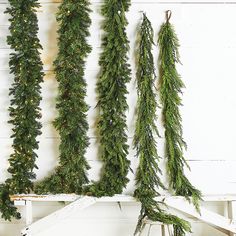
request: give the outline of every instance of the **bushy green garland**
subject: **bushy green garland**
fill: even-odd
[[[38,0],[9,0],[10,7],[5,12],[10,15],[10,26],[9,28],[11,35],[7,37],[7,41],[13,51],[10,56],[10,73],[14,75],[14,81],[9,95],[13,97],[11,100],[11,105],[9,109],[11,118],[9,123],[13,125],[13,146],[14,151],[9,158],[9,162],[10,166],[8,170],[12,177],[7,179],[5,183],[0,186],[0,210],[4,219],[9,220],[13,217],[20,218],[20,214],[16,210],[9,197],[10,194],[16,194],[29,193],[33,188],[33,184],[32,180],[36,177],[32,169],[37,168],[35,163],[37,156],[35,152],[38,146],[37,136],[41,134],[41,123],[38,121],[41,116],[39,104],[41,99],[41,88],[40,84],[43,80],[42,64],[39,51],[41,48],[37,35],[38,31],[38,22],[36,14],[36,10],[39,6]]]
[[[179,94],[182,93],[182,89],[184,88],[184,84],[176,68],[176,64],[180,63],[178,47],[179,49],[179,42],[173,26],[169,22],[171,16],[171,12],[167,10],[167,20],[161,27],[158,42],[160,49],[159,59],[160,77],[160,92],[161,102],[163,106],[163,120],[165,128],[165,137],[166,141],[165,148],[165,154],[167,158],[167,166],[170,182],[170,187],[174,190],[176,195],[184,196],[187,199],[192,201],[198,211],[199,211],[199,202],[201,199],[201,192],[192,185],[184,174],[184,165],[188,166],[183,155],[184,148],[186,148],[186,144],[182,137],[182,120],[179,108],[181,104],[181,98]]]
[[[59,95],[57,99],[57,107],[59,114],[58,118],[54,122],[54,126],[59,132],[61,140],[60,147],[60,162],[54,173],[36,186],[36,192],[41,194],[52,193],[73,193],[82,194],[83,185],[88,183],[87,171],[89,167],[88,163],[85,157],[85,153],[89,143],[87,135],[88,127],[87,116],[88,106],[85,101],[87,83],[84,78],[85,60],[92,48],[87,43],[91,21],[89,14],[90,12],[89,6],[90,4],[88,0],[63,0],[58,12],[57,19],[60,24],[60,29],[58,30],[59,38],[58,44],[59,48],[58,56],[54,63],[55,68],[56,78],[59,84]]]
[[[128,181],[127,176],[126,178],[129,168],[130,162],[127,158],[128,151],[127,138],[126,114],[125,113],[128,107],[126,99],[127,90],[126,85],[130,80],[130,70],[127,55],[129,49],[126,31],[127,21],[125,15],[126,11],[128,11],[130,4],[130,0],[105,0],[102,9],[102,13],[105,18],[103,25],[105,33],[102,45],[104,49],[101,55],[99,63],[101,67],[101,72],[98,84],[97,85],[99,99],[98,106],[100,110],[100,117],[98,127],[100,136],[101,150],[101,158],[104,162],[104,167],[103,174],[100,181],[90,186],[86,189],[86,193],[97,196],[102,196],[107,195],[111,196],[122,192]]]
[[[134,140],[134,145],[137,151],[137,155],[140,161],[136,176],[136,189],[134,195],[141,203],[141,210],[138,224],[135,233],[138,233],[142,228],[142,222],[145,217],[153,221],[158,221],[176,226],[181,230],[176,236],[181,236],[185,234],[185,232],[190,232],[190,225],[185,221],[173,215],[165,213],[165,212],[162,208],[161,203],[156,201],[155,197],[159,195],[157,188],[165,188],[160,179],[161,171],[158,164],[160,157],[158,156],[156,144],[156,136],[159,134],[155,123],[157,118],[156,113],[157,105],[155,85],[156,79],[153,55],[152,54],[152,47],[154,43],[153,38],[153,29],[150,22],[145,14],[143,14],[143,20],[139,32],[139,43],[137,79],[138,102],[136,126]]]

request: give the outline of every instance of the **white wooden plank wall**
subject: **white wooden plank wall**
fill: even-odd
[[[174,0],[170,1],[158,0],[133,0],[128,17],[129,22],[128,31],[131,47],[129,55],[133,73],[133,78],[129,86],[128,102],[130,106],[127,123],[129,128],[129,144],[131,145],[134,131],[134,113],[136,100],[134,59],[136,30],[141,18],[139,11],[145,11],[153,24],[156,40],[158,31],[168,9],[173,11],[172,21],[179,36],[181,44],[181,53],[183,66],[178,66],[187,88],[184,92],[182,109],[184,134],[188,147],[186,157],[192,169],[192,173],[186,172],[192,182],[206,194],[236,193],[236,151],[235,147],[236,137],[236,96],[235,92],[236,82],[236,0],[224,1],[216,0],[200,1]],[[39,138],[40,142],[37,177],[41,179],[49,174],[57,163],[59,139],[58,134],[52,126],[52,121],[56,117],[55,100],[57,93],[57,85],[52,70],[52,64],[57,52],[57,42],[55,14],[60,3],[60,0],[41,0],[41,7],[38,13],[40,30],[39,35],[43,47],[42,58],[46,74],[42,88],[42,113],[43,133]],[[122,212],[116,204],[98,205],[85,211],[85,215],[80,215],[76,218],[70,219],[63,224],[51,229],[43,235],[79,235],[83,236],[98,235],[128,236],[132,235],[139,209],[136,204],[124,204]],[[98,61],[100,50],[101,34],[100,25],[102,18],[99,13],[102,0],[92,0],[93,13],[91,13],[92,21],[90,43],[94,48],[87,62],[86,77],[88,84],[88,92],[87,101],[91,107],[88,114],[90,126],[89,135],[91,139],[91,145],[87,152],[87,157],[92,168],[89,172],[91,179],[95,180],[99,178],[101,163],[98,157],[98,144],[96,139],[95,130],[96,111],[95,107],[96,101],[95,86],[99,70]],[[0,150],[0,181],[4,181],[7,176],[8,158],[11,152],[11,127],[7,122],[9,118],[7,109],[9,105],[8,90],[13,77],[9,75],[8,62],[10,50],[6,42],[6,37],[9,33],[7,16],[3,13],[8,4],[6,0],[0,0]],[[9,236],[19,235],[20,230],[23,226],[23,221],[8,223],[1,221],[0,228],[0,235]],[[62,206],[55,203],[35,203],[34,214],[35,218],[39,218]],[[194,236],[218,236],[223,235],[205,225],[196,222],[193,226]],[[225,205],[213,203],[206,206],[222,213],[226,212]],[[134,170],[138,164],[134,151],[131,146],[129,155]],[[132,194],[135,177],[130,172],[129,176],[131,180],[125,192]],[[159,154],[163,156],[164,139],[158,139]],[[160,122],[157,121],[162,137],[164,134]],[[154,52],[157,61],[158,51],[155,47]],[[153,235],[158,235],[158,229],[153,230]],[[165,162],[160,164],[164,168]]]

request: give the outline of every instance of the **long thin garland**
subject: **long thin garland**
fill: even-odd
[[[70,0],[63,0],[58,12],[57,19],[61,25],[58,31],[59,37],[59,50],[57,58],[54,63],[55,68],[56,78],[59,83],[59,95],[57,99],[57,107],[59,114],[58,118],[54,122],[54,126],[59,132],[61,140],[60,147],[60,162],[58,167],[56,168],[55,173],[36,186],[36,193],[73,193],[82,194],[83,185],[88,183],[87,171],[89,167],[88,163],[85,157],[85,153],[89,143],[87,135],[88,127],[87,116],[88,106],[85,101],[87,83],[84,78],[85,60],[92,48],[87,44],[87,38],[89,35],[89,29],[91,22],[90,16],[89,1],[85,0],[80,0],[76,1]]]
[[[153,55],[152,54],[152,47],[154,43],[153,38],[153,29],[150,22],[145,14],[143,14],[143,19],[139,33],[139,43],[137,79],[138,101],[136,126],[134,140],[134,145],[137,151],[137,155],[140,161],[136,176],[136,189],[134,195],[141,203],[141,210],[138,224],[135,233],[142,231],[143,219],[147,218],[154,221],[159,221],[168,224],[172,224],[179,227],[178,228],[182,230],[175,236],[181,236],[185,234],[185,232],[190,232],[190,226],[187,222],[173,215],[168,214],[163,210],[160,202],[155,201],[155,197],[159,195],[157,188],[166,189],[157,174],[161,175],[161,171],[158,164],[160,158],[157,152],[155,135],[158,136],[158,131],[155,122],[157,117],[156,114],[157,104],[155,86],[154,84],[156,79]]]
[[[176,64],[181,62],[178,49],[179,47],[179,42],[173,26],[169,22],[171,16],[171,12],[167,10],[167,20],[161,27],[158,42],[160,49],[159,59],[160,73],[160,92],[161,102],[163,106],[163,120],[165,128],[165,133],[166,145],[165,145],[167,161],[167,166],[170,182],[170,187],[174,190],[176,195],[184,196],[187,199],[192,201],[198,211],[199,211],[199,202],[201,199],[201,192],[192,185],[184,174],[184,165],[188,166],[182,152],[187,147],[182,137],[182,120],[179,108],[181,104],[181,98],[179,94],[182,93],[182,89],[184,88],[184,84],[176,68]]]
[[[86,193],[98,196],[109,195],[111,196],[117,193],[121,193],[128,181],[127,176],[126,178],[129,168],[130,162],[127,158],[128,150],[126,128],[127,130],[125,113],[128,107],[126,99],[127,90],[126,85],[130,80],[130,70],[127,55],[129,49],[126,31],[127,21],[125,15],[126,11],[128,11],[130,4],[130,0],[106,0],[102,8],[102,13],[105,18],[103,26],[105,33],[103,40],[104,51],[101,55],[99,63],[101,67],[101,73],[97,87],[99,95],[99,100],[98,105],[100,109],[100,116],[98,128],[100,134],[101,152],[101,158],[104,162],[104,167],[103,174],[100,181],[90,186],[86,189]]]
[[[10,199],[8,194],[25,193],[29,193],[33,188],[33,184],[32,180],[36,177],[32,169],[37,168],[35,163],[37,156],[35,152],[38,146],[37,136],[41,134],[41,123],[38,121],[41,116],[39,104],[41,99],[41,88],[40,84],[43,80],[42,63],[40,57],[39,49],[42,49],[37,35],[38,31],[38,22],[35,10],[40,6],[37,0],[9,0],[10,6],[5,12],[10,15],[10,26],[9,28],[11,35],[7,37],[7,41],[13,51],[10,57],[10,73],[14,75],[14,82],[11,89],[9,95],[13,97],[11,100],[11,105],[9,109],[11,118],[9,123],[13,125],[13,146],[14,151],[9,158],[9,162],[10,166],[7,171],[13,176],[7,179],[5,184],[2,184],[0,190],[0,208],[3,219],[10,220],[12,216],[19,218],[20,216]]]

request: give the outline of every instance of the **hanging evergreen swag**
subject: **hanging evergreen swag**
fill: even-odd
[[[159,195],[156,189],[159,188],[165,189],[165,188],[158,175],[161,175],[161,171],[158,165],[159,157],[157,152],[155,136],[159,134],[155,122],[157,117],[156,116],[157,103],[156,96],[155,83],[156,79],[154,63],[152,52],[152,47],[154,43],[153,38],[153,29],[150,22],[145,14],[143,14],[143,20],[140,28],[138,41],[139,45],[137,79],[138,102],[136,126],[134,140],[134,145],[137,151],[137,155],[140,161],[136,176],[136,189],[134,195],[141,203],[141,211],[138,224],[135,233],[142,231],[143,221],[146,217],[151,220],[162,222],[166,224],[172,224],[180,229],[180,232],[174,236],[182,236],[186,232],[190,232],[190,225],[185,221],[173,215],[167,214],[162,208],[161,203],[157,202],[154,198]]]
[[[101,55],[99,63],[101,67],[101,72],[97,88],[99,95],[98,105],[100,109],[100,116],[98,128],[100,134],[101,152],[101,158],[104,162],[104,171],[100,181],[90,186],[86,189],[86,193],[98,196],[109,195],[111,196],[117,193],[121,193],[128,181],[127,176],[130,162],[127,158],[128,149],[126,129],[126,117],[125,113],[128,107],[126,100],[127,89],[126,85],[130,80],[130,76],[131,72],[129,67],[127,55],[129,48],[125,29],[127,25],[127,21],[124,13],[129,10],[130,0],[106,0],[102,8],[102,13],[105,18],[103,26],[104,27],[105,35],[103,39],[103,46],[104,50]]]
[[[191,199],[197,210],[199,211],[199,200],[201,200],[201,194],[189,181],[184,174],[184,165],[188,166],[183,155],[183,151],[186,145],[182,137],[182,121],[179,107],[181,104],[181,98],[179,94],[182,93],[182,89],[185,87],[176,68],[176,64],[180,62],[178,49],[179,47],[179,42],[173,26],[169,22],[171,16],[171,12],[167,10],[167,18],[166,23],[163,24],[160,29],[158,42],[160,49],[159,59],[160,75],[160,92],[161,102],[163,106],[163,120],[165,128],[166,150],[167,166],[170,182],[170,187],[174,190],[176,195],[183,196],[190,201]]]
[[[10,91],[9,95],[12,96],[11,105],[9,109],[11,118],[9,123],[13,125],[13,146],[14,151],[11,155],[9,161],[10,166],[7,171],[13,176],[5,181],[7,183],[0,185],[0,210],[4,219],[9,220],[13,217],[19,218],[20,216],[10,199],[8,194],[24,193],[28,193],[32,190],[33,186],[32,180],[36,177],[32,169],[37,168],[35,161],[37,157],[35,150],[38,149],[38,141],[36,141],[37,136],[41,134],[41,123],[38,121],[41,116],[39,105],[41,98],[41,88],[40,84],[43,80],[42,63],[40,57],[39,49],[42,49],[37,37],[38,29],[38,20],[35,12],[39,5],[37,0],[9,0],[10,7],[5,12],[10,15],[10,25],[9,29],[11,34],[7,39],[7,41],[13,51],[10,56],[10,73],[14,75],[14,82]]]
[[[59,83],[59,94],[56,107],[57,107],[59,114],[58,118],[54,121],[54,126],[59,132],[61,140],[60,147],[60,164],[56,169],[54,174],[47,178],[36,186],[36,193],[74,193],[81,194],[83,185],[88,183],[87,172],[89,166],[85,157],[85,153],[89,143],[87,135],[88,128],[87,117],[88,106],[85,101],[87,83],[84,78],[84,74],[85,60],[92,48],[87,44],[87,38],[89,35],[89,27],[91,23],[89,5],[89,1],[85,0],[71,1],[73,0],[64,0],[59,8],[57,19],[60,24],[60,29],[58,30],[59,38],[58,47],[59,45],[59,52],[57,58],[54,63],[55,68],[56,78]]]

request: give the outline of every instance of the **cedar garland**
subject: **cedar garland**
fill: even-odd
[[[165,148],[165,154],[167,158],[167,169],[170,181],[170,187],[174,190],[176,195],[183,196],[188,200],[192,201],[198,211],[199,211],[199,202],[201,199],[201,192],[192,185],[184,174],[184,165],[188,166],[182,152],[187,147],[182,137],[183,133],[182,128],[182,118],[179,110],[179,106],[182,105],[182,100],[179,94],[182,93],[182,89],[184,88],[184,84],[176,68],[176,64],[180,62],[180,57],[178,49],[180,45],[176,34],[173,25],[171,25],[169,21],[171,16],[171,12],[167,10],[167,20],[161,27],[158,42],[160,49],[159,59],[160,81],[160,96],[163,107],[163,119],[165,130],[165,137],[166,141]]]
[[[86,0],[80,0],[76,1],[70,0],[63,0],[58,12],[57,19],[60,24],[60,29],[58,30],[59,38],[58,42],[59,50],[57,58],[54,63],[55,68],[56,78],[59,84],[59,94],[56,107],[59,113],[58,117],[54,122],[54,126],[59,132],[61,140],[60,147],[60,162],[54,173],[36,186],[36,192],[41,194],[52,193],[73,193],[82,194],[83,185],[88,183],[87,171],[89,168],[85,155],[89,142],[87,135],[88,127],[87,116],[88,106],[85,101],[87,83],[84,78],[85,60],[88,55],[91,51],[91,46],[86,42],[89,35],[89,29],[91,22],[89,14],[91,10],[89,8],[90,3]]]
[[[141,210],[137,227],[135,233],[136,234],[142,230],[143,223],[143,219],[147,217],[149,219],[153,221],[159,221],[168,224],[172,224],[180,230],[180,232],[174,236],[181,236],[185,234],[185,232],[190,232],[190,225],[185,221],[173,215],[165,213],[165,212],[162,208],[163,204],[155,200],[155,197],[160,195],[157,190],[157,188],[166,189],[157,174],[161,175],[161,171],[158,164],[160,158],[157,153],[156,140],[155,136],[159,134],[155,123],[157,118],[156,113],[157,106],[155,84],[156,79],[153,55],[152,54],[152,47],[154,43],[153,38],[153,29],[150,22],[145,14],[143,14],[143,20],[139,32],[139,51],[137,75],[136,74],[137,81],[138,101],[136,126],[134,140],[134,145],[137,151],[137,155],[140,161],[136,176],[136,188],[134,195],[141,203]]]
[[[38,121],[41,116],[40,104],[41,96],[41,88],[40,84],[43,80],[42,63],[40,57],[39,49],[42,49],[37,35],[38,31],[38,22],[36,14],[36,10],[39,6],[38,0],[9,0],[10,7],[4,12],[10,15],[10,36],[7,37],[7,41],[13,51],[10,55],[10,59],[9,63],[10,69],[10,73],[14,75],[14,80],[9,95],[12,96],[10,107],[9,109],[11,120],[8,122],[14,126],[12,135],[14,152],[10,155],[8,172],[11,174],[11,178],[8,178],[5,183],[0,186],[0,210],[4,219],[9,220],[13,217],[20,218],[20,216],[9,197],[10,194],[16,194],[29,193],[33,188],[32,180],[36,177],[32,169],[37,168],[35,163],[37,156],[35,152],[38,146],[37,136],[41,134],[41,123]]]
[[[126,129],[127,131],[126,118],[126,114],[125,113],[128,108],[126,97],[127,92],[126,84],[130,81],[131,73],[128,62],[127,53],[129,49],[129,42],[127,38],[126,31],[127,21],[125,15],[126,11],[128,11],[130,4],[130,0],[105,0],[105,1],[102,7],[102,13],[105,18],[103,25],[105,33],[102,45],[104,49],[100,57],[99,64],[101,67],[100,77],[97,86],[99,96],[98,106],[100,110],[100,116],[98,126],[100,136],[101,150],[101,158],[104,162],[104,167],[103,174],[99,182],[97,182],[87,187],[85,191],[88,194],[96,196],[102,196],[107,195],[111,196],[122,192],[128,182],[127,175],[129,168],[130,162],[127,158],[128,150]]]

